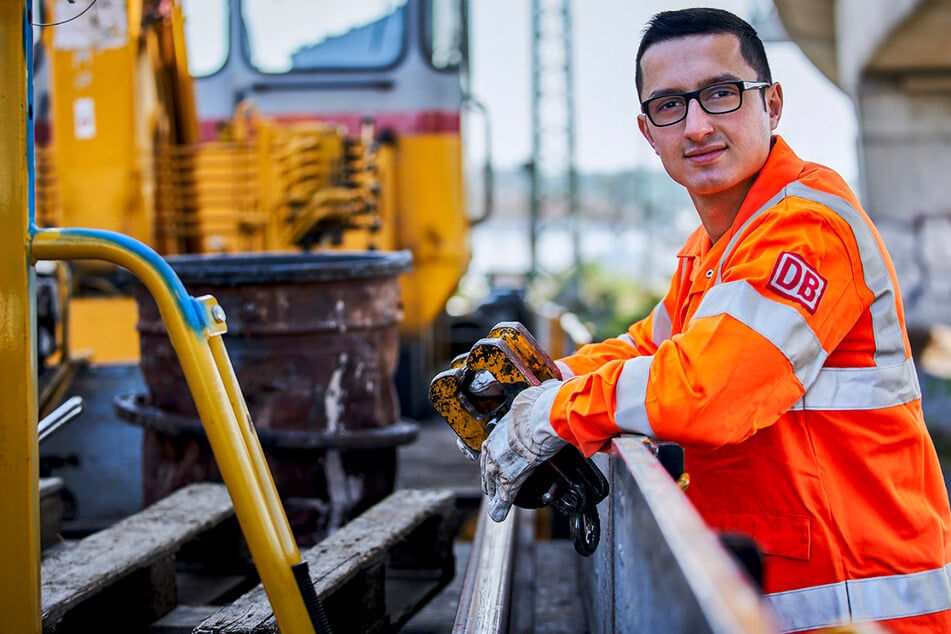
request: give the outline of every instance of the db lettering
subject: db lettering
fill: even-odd
[[[814,313],[823,294],[826,286],[826,280],[818,274],[816,270],[808,264],[798,255],[788,252],[783,252],[778,259],[769,283],[770,287],[779,294],[804,306],[810,313]]]

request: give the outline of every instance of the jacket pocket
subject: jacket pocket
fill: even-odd
[[[811,519],[806,516],[786,514],[703,512],[703,516],[711,528],[717,531],[727,533],[739,533],[752,539],[764,554],[803,560],[810,559],[811,533]]]

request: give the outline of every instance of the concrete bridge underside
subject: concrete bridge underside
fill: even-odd
[[[773,0],[779,17],[790,37],[828,78],[850,95],[856,105],[859,127],[859,161],[862,178],[861,198],[888,245],[899,273],[909,327],[924,332],[936,324],[951,324],[951,37],[951,0]]]

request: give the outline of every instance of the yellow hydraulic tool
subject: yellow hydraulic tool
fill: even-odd
[[[471,453],[476,454],[492,429],[509,410],[515,397],[523,390],[548,380],[562,378],[559,369],[526,328],[518,322],[500,322],[485,337],[474,344],[469,353],[456,357],[447,369],[432,379],[429,399]],[[571,445],[567,445],[533,472],[519,490],[513,503],[523,508],[537,508],[550,505],[568,517],[572,543],[579,554],[589,557],[596,549],[600,539],[600,523],[596,506],[608,494],[608,483],[596,465]]]

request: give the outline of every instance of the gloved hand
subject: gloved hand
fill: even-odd
[[[540,385],[527,388],[516,396],[509,411],[499,422],[482,445],[481,456],[482,491],[489,497],[488,512],[490,518],[497,522],[504,520],[520,487],[535,468],[556,454],[567,443],[558,436],[549,422],[549,411],[562,382],[552,379]]]

